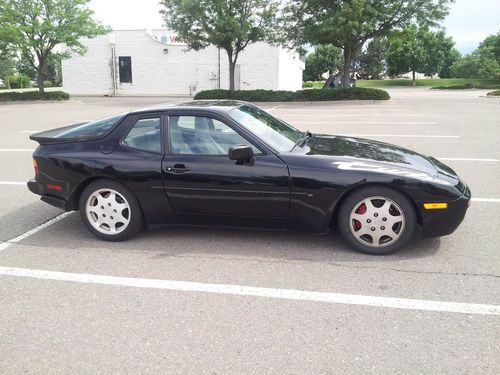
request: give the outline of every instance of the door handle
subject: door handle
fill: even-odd
[[[189,168],[186,168],[184,164],[176,164],[172,167],[168,167],[167,166],[166,171],[177,173],[182,173],[186,172],[190,170]]]

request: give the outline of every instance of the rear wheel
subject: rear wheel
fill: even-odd
[[[389,188],[381,187],[366,187],[358,190],[349,195],[342,203],[339,210],[337,219],[339,232],[346,242],[356,249],[367,254],[380,255],[388,254],[398,250],[409,242],[413,237],[417,223],[415,213],[411,202],[402,194]]]
[[[79,207],[81,216],[85,225],[95,236],[108,241],[120,241],[131,237],[140,232],[142,225],[142,214],[138,203],[135,197],[124,187],[120,184],[111,180],[97,180],[85,188],[80,198]]]

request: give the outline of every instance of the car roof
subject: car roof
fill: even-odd
[[[178,109],[183,110],[191,110],[209,109],[213,111],[219,112],[226,113],[233,109],[245,104],[250,104],[243,101],[231,100],[192,100],[192,101],[172,103],[164,103],[146,107],[134,110],[129,113],[139,113],[155,111],[159,111],[174,110]]]

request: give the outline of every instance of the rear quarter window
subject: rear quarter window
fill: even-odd
[[[83,139],[87,140],[100,138],[105,136],[110,133],[113,128],[127,115],[125,114],[120,114],[83,124],[66,130],[55,136],[55,138],[68,139]]]

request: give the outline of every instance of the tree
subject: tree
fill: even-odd
[[[393,34],[390,40],[390,44],[387,56],[388,70],[389,75],[393,76],[412,71],[413,85],[415,85],[415,74],[418,72],[430,76],[436,74],[440,71],[444,64],[446,56],[450,54],[454,44],[453,40],[445,35],[442,30],[435,32],[431,31],[426,27],[422,27],[418,28],[415,24],[404,30]]]
[[[235,88],[234,79],[235,68],[239,55],[249,44],[270,39],[272,34],[275,30],[274,23],[276,14],[278,10],[278,0],[161,0],[160,4],[166,7],[161,12],[164,16],[166,25],[178,33],[179,37],[183,39],[191,49],[197,50],[205,48],[209,45],[213,45],[223,50],[227,53],[229,65],[229,87],[232,92]]]
[[[461,53],[455,48],[451,48],[445,55],[441,69],[438,74],[440,78],[453,78],[452,69],[453,64],[461,58]]]
[[[358,65],[358,77],[362,79],[382,79],[386,70],[386,57],[388,50],[388,39],[385,37],[376,37],[369,42],[365,51],[360,53]]]
[[[473,79],[480,79],[495,78],[500,72],[500,65],[492,58],[482,58],[476,53],[472,53],[460,59],[454,63],[451,70],[454,77]]]
[[[1,58],[0,56],[0,79],[5,80],[6,76],[14,74],[15,70],[15,62],[12,58],[8,57],[5,57]]]
[[[353,59],[367,41],[377,36],[386,35],[388,31],[398,27],[403,27],[413,22],[429,25],[435,25],[435,21],[442,19],[448,13],[448,4],[454,0],[313,0],[291,0],[284,10],[285,16],[284,39],[292,40],[297,44],[329,44],[343,49],[344,61],[342,86],[346,88],[349,86],[351,68]]]
[[[328,45],[321,45],[316,47],[314,52],[310,53],[306,58],[304,74],[304,81],[318,81],[323,79],[322,76],[327,71],[330,75],[341,67],[342,61],[342,54],[339,48]]]
[[[500,32],[495,35],[490,35],[482,42],[480,44],[476,51],[478,55],[479,55],[483,58],[494,58],[500,65]]]
[[[49,58],[57,46],[63,47],[65,52],[59,55],[65,59],[73,53],[83,54],[86,50],[80,38],[91,38],[105,33],[109,30],[91,17],[93,13],[86,5],[91,0],[1,0],[0,5],[0,35],[3,45],[19,53],[20,58],[36,70],[39,92],[44,95],[44,86],[43,82]]]

